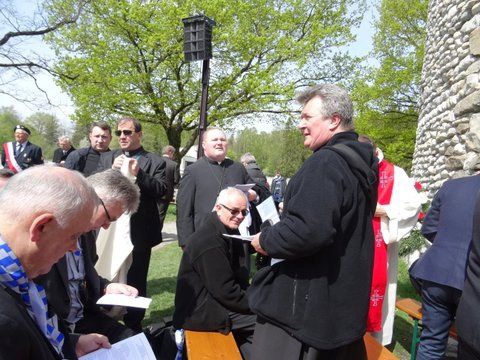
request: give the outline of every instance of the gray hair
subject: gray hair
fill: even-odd
[[[296,98],[296,101],[303,105],[304,105],[313,98],[317,97],[321,98],[323,106],[320,110],[322,115],[329,116],[333,116],[334,114],[338,114],[341,120],[342,127],[347,130],[354,130],[353,115],[353,104],[347,92],[342,88],[333,84],[322,84],[313,86],[298,94]]]
[[[87,178],[88,183],[94,188],[96,193],[105,204],[111,204],[121,202],[124,212],[134,213],[138,210],[140,195],[140,191],[137,185],[123,175],[119,170],[109,169],[102,172],[96,173]]]
[[[236,195],[240,196],[244,198],[247,204],[248,204],[248,199],[244,192],[234,187],[227,187],[220,192],[216,200],[216,204],[224,204],[230,198],[234,195]]]
[[[162,154],[175,153],[176,148],[171,145],[167,145],[165,146],[164,146],[162,150]]]
[[[8,219],[13,223],[26,218],[38,212],[48,212],[52,213],[59,227],[64,229],[82,213],[86,211],[91,211],[92,206],[99,205],[99,198],[83,176],[78,172],[51,165],[39,165],[24,170],[12,177],[0,191],[0,217]]]
[[[65,135],[61,135],[63,136],[58,137],[58,142],[65,141],[71,142],[70,141],[70,137]]]
[[[256,161],[255,156],[248,152],[244,154],[243,154],[240,159],[241,162],[244,163],[248,164],[252,163],[256,163]]]

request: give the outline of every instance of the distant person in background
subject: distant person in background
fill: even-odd
[[[14,174],[15,173],[10,170],[5,168],[1,168],[3,169],[0,169],[0,189],[4,186],[9,179],[9,178],[13,176]]]
[[[70,137],[63,135],[58,138],[58,142],[59,146],[54,152],[53,159],[52,161],[57,164],[63,166],[68,155],[76,149],[71,145]]]
[[[42,152],[42,149],[38,146],[33,144],[28,141],[31,131],[26,127],[22,125],[16,125],[14,128],[14,133],[15,141],[4,143],[1,161],[2,165],[15,173],[17,173],[25,169],[35,165],[39,165],[44,163]]]
[[[367,330],[383,345],[389,345],[392,340],[395,311],[395,307],[397,284],[399,241],[408,235],[417,222],[422,200],[414,185],[414,180],[409,177],[403,169],[387,161],[384,157],[382,150],[368,137],[364,135],[359,135],[358,141],[371,144],[379,161],[378,201],[373,222],[375,238],[374,264],[367,325]]]
[[[162,154],[163,153],[162,157],[166,164],[165,170],[166,182],[167,190],[164,196],[159,200],[158,204],[160,219],[160,227],[163,228],[164,220],[170,203],[174,197],[174,190],[180,180],[180,176],[179,167],[178,163],[174,161],[175,147],[168,145],[163,148]]]
[[[69,154],[65,162],[65,167],[74,170],[81,172],[86,177],[96,171],[98,166],[101,154],[110,150],[109,145],[112,139],[111,126],[104,122],[95,122],[90,125],[89,136],[90,146],[76,150]]]
[[[278,210],[279,208],[279,204],[283,202],[283,199],[285,194],[286,186],[286,182],[285,178],[282,177],[279,170],[277,168],[275,176],[272,180],[271,188],[271,192],[276,206]]]
[[[240,160],[243,165],[246,168],[247,172],[257,185],[265,187],[267,190],[269,187],[266,177],[260,168],[256,161],[255,156],[248,152],[242,155]]]

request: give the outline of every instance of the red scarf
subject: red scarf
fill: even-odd
[[[3,149],[5,156],[6,165],[12,172],[17,173],[21,171],[22,171],[22,169],[16,160],[14,154],[13,146],[13,142],[3,143]]]
[[[367,322],[367,331],[380,331],[382,328],[382,307],[386,291],[387,283],[387,263],[388,259],[387,250],[387,246],[381,232],[381,222],[380,217],[374,217],[373,222],[373,226],[375,238],[374,249],[374,260],[372,280],[368,315]],[[378,204],[385,205],[390,204],[394,182],[394,165],[383,159],[379,164]]]

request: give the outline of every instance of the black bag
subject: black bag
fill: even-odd
[[[175,330],[172,324],[171,316],[170,318],[164,318],[161,322],[152,324],[144,328],[144,332],[152,348],[157,359],[162,360],[174,360],[177,352],[177,347],[175,341]],[[185,355],[183,358],[186,359]]]

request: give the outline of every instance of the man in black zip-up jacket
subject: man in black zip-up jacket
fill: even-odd
[[[257,251],[283,261],[261,270],[255,276],[249,291],[250,308],[258,315],[252,351],[256,359],[348,359],[357,360],[366,359],[363,337],[365,332],[372,268],[374,239],[372,225],[372,218],[376,201],[376,163],[372,147],[368,144],[357,142],[358,135],[353,131],[352,104],[346,91],[334,85],[321,85],[310,88],[297,99],[304,106],[299,127],[304,137],[304,145],[312,150],[313,154],[305,162],[288,184],[284,200],[284,211],[280,222],[265,229],[254,237],[252,244]],[[334,149],[345,145],[353,155],[347,157]],[[365,171],[357,171],[361,162]]]
[[[230,187],[221,191],[215,203],[214,211],[209,214],[202,225],[187,239],[178,274],[173,321],[175,328],[202,331],[218,331],[224,333],[232,332],[244,358],[249,359],[250,349],[255,323],[255,317],[250,311],[246,291],[248,284],[249,272],[245,265],[245,255],[243,248],[242,241],[225,236],[225,234],[238,234],[238,227],[248,212],[247,207],[247,198],[240,190]]]

